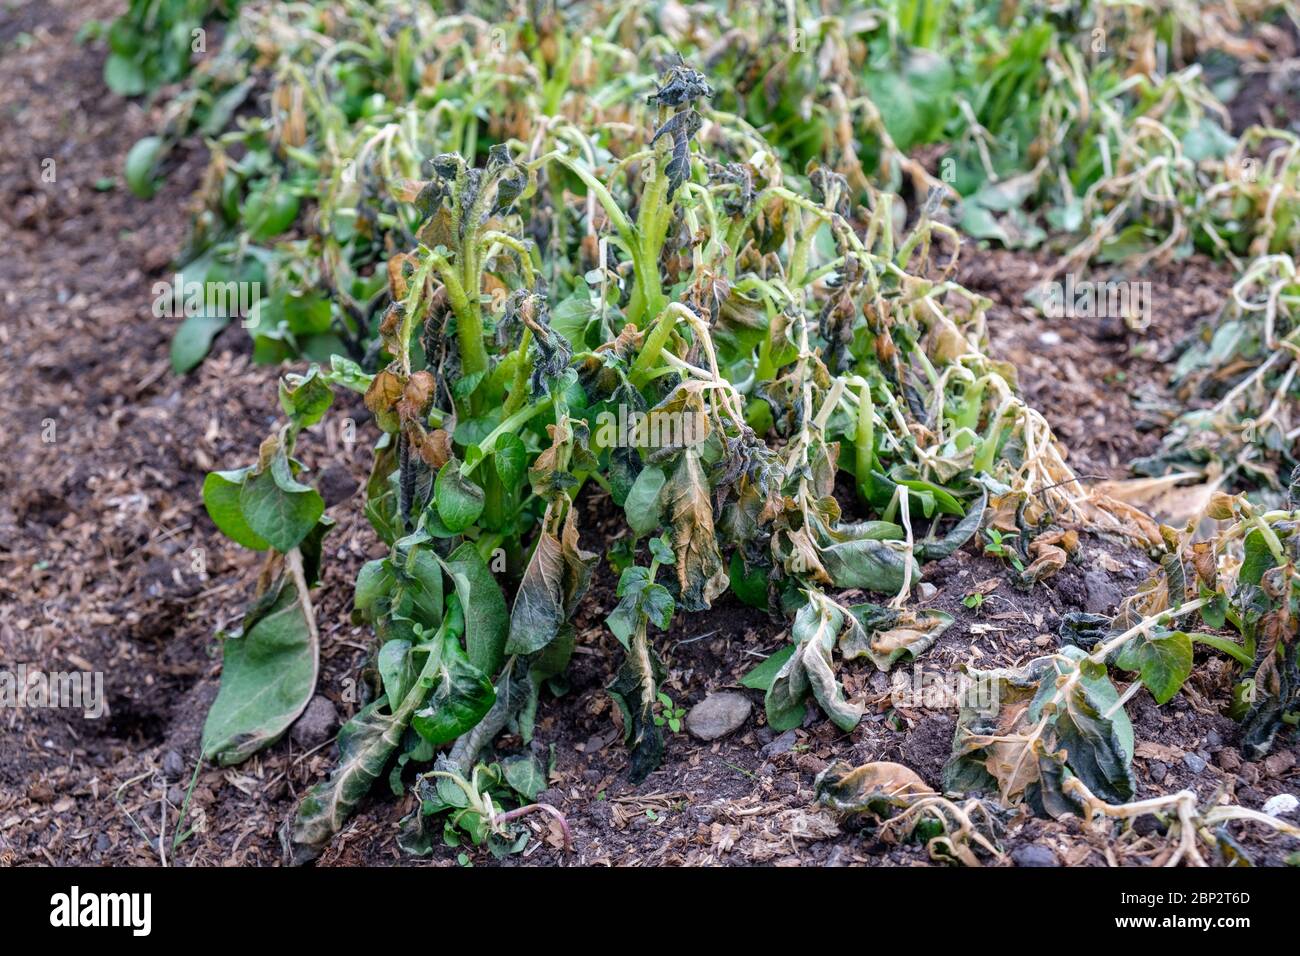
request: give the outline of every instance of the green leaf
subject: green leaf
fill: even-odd
[[[413,715],[411,725],[418,734],[434,747],[453,741],[478,723],[495,703],[495,691],[489,678],[470,662],[454,633],[448,632],[444,638],[434,679],[434,686],[425,706]]]
[[[260,473],[246,478],[240,493],[240,507],[249,528],[277,550],[286,553],[298,545],[313,528],[324,512],[324,502],[318,492],[294,480],[283,448],[279,448],[269,466]]]
[[[378,655],[377,662],[385,695],[391,700],[401,700],[413,684],[417,676],[411,651],[412,644],[408,640],[395,639],[385,642]]]
[[[502,761],[502,769],[507,782],[513,790],[530,802],[535,801],[539,793],[545,789],[547,780],[545,770],[540,761],[532,754],[523,754],[507,758]]]
[[[639,473],[629,490],[624,506],[629,526],[638,538],[653,533],[659,529],[661,523],[662,509],[660,495],[666,480],[664,472],[656,466],[648,466]]]
[[[447,560],[442,562],[444,568],[452,579],[465,617],[465,635],[469,661],[485,674],[496,674],[504,660],[504,651],[509,625],[509,618],[504,597],[489,568],[472,543],[466,542],[456,549]]]
[[[287,375],[281,378],[279,385],[279,399],[282,408],[299,429],[305,429],[321,420],[333,401],[333,392],[320,373],[319,367],[313,365],[305,376]]]
[[[283,573],[265,594],[259,595],[247,613],[242,636],[228,636],[223,645],[223,666],[220,690],[207,715],[202,738],[202,755],[223,765],[237,764],[280,738],[303,711],[314,693],[318,663],[318,652],[310,621],[311,610],[305,606],[295,585]]]
[[[837,588],[861,588],[881,593],[899,593],[907,577],[908,548],[905,542],[891,540],[857,539],[831,543],[819,551],[823,566]]]
[[[485,505],[485,494],[483,489],[462,474],[459,461],[453,458],[445,463],[439,471],[435,484],[435,499],[438,516],[449,531],[459,533],[474,523],[482,513]]]
[[[1258,530],[1250,530],[1244,538],[1244,555],[1238,578],[1240,584],[1259,585],[1265,572],[1276,566],[1276,561],[1265,540]]]
[[[499,477],[503,486],[508,489],[518,488],[522,482],[527,468],[527,451],[522,439],[514,433],[507,433],[498,437],[495,443],[494,463]]]
[[[663,586],[653,582],[645,588],[641,595],[640,602],[640,609],[649,622],[661,630],[667,630],[671,624],[671,620],[676,608],[676,603],[670,592]]]
[[[1124,645],[1115,661],[1116,666],[1129,671],[1139,671],[1142,682],[1151,693],[1157,704],[1165,704],[1176,694],[1191,673],[1193,660],[1193,650],[1191,638],[1185,632],[1153,630],[1132,639]]]
[[[550,327],[566,339],[574,350],[581,351],[587,348],[587,331],[595,315],[596,309],[588,289],[580,286],[570,297],[560,302],[550,313]]]
[[[763,610],[768,609],[768,570],[759,566],[747,568],[744,560],[739,551],[733,553],[729,563],[729,577],[731,589],[744,604]]]
[[[405,539],[395,544],[397,579],[393,594],[393,607],[395,611],[424,626],[430,632],[442,624],[444,606],[443,573],[435,555],[429,547],[421,545],[414,546],[402,557]]]
[[[298,217],[299,199],[293,191],[282,183],[254,193],[245,201],[242,211],[242,218],[248,232],[255,241],[263,241],[273,238],[288,229]]]
[[[742,686],[767,693],[777,675],[797,649],[795,645],[789,644],[779,649],[743,676],[740,682]]]
[[[203,499],[208,514],[220,531],[236,543],[253,550],[266,550],[272,545],[251,529],[245,519],[240,504],[240,493],[251,467],[238,470],[208,473],[203,486]]]
[[[141,199],[151,199],[157,190],[156,167],[162,152],[163,140],[157,136],[149,136],[138,140],[127,154],[124,166],[124,177],[131,192]]]
[[[147,87],[146,77],[142,68],[136,61],[114,51],[106,59],[103,72],[105,84],[115,93],[122,96],[136,96],[144,93]]]
[[[886,128],[900,150],[907,151],[913,146],[931,141],[939,136],[951,107],[953,76],[952,65],[943,57],[928,50],[912,50],[905,58],[900,68],[868,72],[865,77],[866,86],[872,100],[879,109]]]
[[[171,366],[175,374],[183,375],[201,363],[210,350],[212,341],[231,323],[228,316],[200,312],[186,317],[173,335],[170,347]]]
[[[390,593],[396,581],[387,559],[380,558],[365,563],[358,572],[355,588],[354,607],[361,611],[370,611],[380,599]]]
[[[335,354],[331,359],[331,370],[323,376],[331,384],[337,384],[359,394],[363,395],[368,391],[375,376],[364,371],[356,362]]]

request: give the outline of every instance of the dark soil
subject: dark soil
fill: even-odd
[[[957,275],[960,283],[995,300],[988,323],[994,354],[1015,364],[1024,399],[1046,416],[1069,453],[1069,461],[1080,477],[1115,478],[1126,476],[1128,461],[1156,452],[1164,427],[1180,408],[1167,388],[1171,354],[1202,320],[1214,318],[1230,292],[1233,279],[1231,267],[1199,256],[1132,275],[1097,270],[1089,279],[1150,282],[1150,323],[1139,330],[1116,318],[1045,319],[1027,295],[1048,276],[1053,261],[1044,254],[991,250],[964,258]]]
[[[72,40],[82,23],[118,12],[110,0],[9,4],[0,24],[0,214],[7,240],[0,262],[0,415],[7,425],[0,485],[0,667],[103,672],[108,714],[95,721],[69,711],[18,709],[0,713],[0,864],[269,865],[282,859],[276,832],[304,789],[330,772],[333,743],[305,750],[288,738],[237,768],[200,770],[187,824],[197,830],[172,853],[171,842],[220,670],[217,631],[237,624],[256,572],[256,558],[219,536],[200,504],[200,484],[207,470],[246,462],[275,418],[277,368],[253,366],[242,329],[227,329],[198,370],[178,379],[167,366],[170,325],[151,316],[152,283],[168,277],[186,236],[188,201],[205,161],[197,150],[176,156],[162,192],[147,204],[126,194],[120,173],[125,152],[158,119],[149,108],[108,94],[100,81],[103,45],[79,46]],[[812,780],[830,761],[902,761],[934,785],[950,752],[956,709],[892,706],[890,678],[865,663],[842,668],[848,694],[869,704],[868,716],[848,735],[812,712],[801,729],[777,737],[763,724],[761,695],[742,729],[712,744],[669,733],[664,766],[637,787],[631,784],[607,686],[621,654],[602,622],[614,603],[613,575],[605,566],[577,620],[578,643],[567,695],[543,699],[535,738],[556,760],[545,798],[566,813],[577,852],[565,855],[555,828],[535,822],[536,840],[509,864],[645,864],[910,865],[930,862],[921,846],[889,847],[828,817],[813,803]],[[1227,272],[1198,260],[1161,270],[1153,326],[1142,335],[1088,324],[1049,323],[1030,314],[1022,294],[1042,262],[1023,255],[975,252],[959,278],[997,303],[990,321],[996,351],[1016,363],[1026,392],[1072,449],[1077,470],[1111,477],[1156,440],[1141,433],[1146,404],[1162,398],[1162,350],[1223,301]],[[1079,561],[1028,592],[1014,587],[1002,562],[969,549],[927,568],[923,604],[951,612],[957,621],[917,665],[929,672],[1019,664],[1054,649],[1060,614],[1090,606],[1087,572],[1102,568],[1126,595],[1150,568],[1146,556],[1085,535]],[[1163,708],[1142,692],[1132,699],[1141,797],[1189,787],[1258,808],[1273,793],[1298,790],[1295,745],[1255,765],[1235,758],[1236,726],[1218,715],[1226,699],[1223,662],[1206,658],[1186,690]],[[323,658],[320,690],[346,719],[358,707],[355,678],[375,648],[372,634],[350,622],[351,582],[361,562],[381,552],[356,494],[375,434],[360,408],[343,408],[357,423],[357,445],[322,426],[302,442],[306,463],[336,462],[321,473],[338,527],[327,540],[326,580],[318,596]],[[739,690],[738,678],[786,639],[788,624],[726,598],[710,612],[679,620],[657,643],[670,668],[667,693],[688,708],[717,689]],[[319,864],[426,864],[401,855],[394,842],[397,821],[413,803],[377,787]],[[1065,865],[1117,863],[1110,841],[1080,824],[1016,818],[1004,844],[1045,846]],[[613,508],[598,491],[581,500],[587,540],[600,540]],[[1250,830],[1243,842],[1274,862],[1295,847]],[[459,849],[439,847],[430,862],[454,866]],[[962,602],[976,588],[989,595],[977,611]],[[41,180],[44,158],[55,159],[56,181]],[[494,863],[486,851],[470,851],[474,864]],[[1208,764],[1193,774],[1187,754]]]

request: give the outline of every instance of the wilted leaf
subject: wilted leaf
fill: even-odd
[[[433,687],[424,707],[413,713],[411,726],[429,743],[436,746],[452,741],[476,725],[492,706],[495,700],[495,691],[491,680],[469,661],[456,634],[448,632],[443,638],[436,668],[432,673]]]
[[[659,685],[667,673],[648,640],[643,618],[631,637],[629,649],[614,681],[608,688],[609,694],[619,706],[623,717],[624,740],[631,752],[629,778],[634,785],[642,782],[662,761],[664,746],[660,728],[655,724],[653,712]]]
[[[535,549],[517,593],[511,615],[509,636],[504,653],[527,655],[539,651],[554,639],[586,591],[598,555],[579,549],[573,506],[568,506],[560,537],[552,531],[554,503],[547,510]]]
[[[676,561],[676,573],[683,607],[690,611],[707,610],[713,600],[725,591],[728,585],[727,570],[719,552],[715,533],[709,489],[701,466],[699,449],[692,447],[682,452],[678,464],[663,489],[663,499],[672,529],[672,543]]]
[[[845,616],[838,607],[816,592],[808,592],[810,599],[797,613],[791,633],[797,648],[778,672],[767,692],[765,702],[769,724],[774,730],[783,731],[799,726],[803,721],[805,699],[810,691],[828,717],[844,731],[852,730],[861,718],[862,706],[848,703],[834,672],[832,656],[840,632],[845,623]]]
[[[246,615],[242,635],[227,637],[223,645],[223,665],[220,689],[203,726],[202,755],[223,765],[238,764],[259,750],[277,741],[305,709],[315,690],[319,656],[312,608],[287,573],[282,573],[265,593],[256,599]],[[296,552],[286,558],[291,562],[300,560]]]
[[[868,812],[883,818],[889,816],[894,809],[907,805],[907,797],[934,792],[915,772],[901,764],[883,761],[872,762],[855,768],[842,761],[837,761],[821,772],[814,783],[814,790],[820,803],[845,814]]]

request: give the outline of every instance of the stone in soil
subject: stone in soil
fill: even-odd
[[[733,692],[717,692],[710,695],[691,709],[686,718],[686,727],[691,734],[701,740],[710,741],[723,737],[737,730],[748,719],[753,705],[747,696]]]
[[[1014,864],[1018,867],[1059,867],[1060,863],[1054,852],[1049,848],[1031,844],[1023,844],[1012,851],[1011,857]]]
[[[795,730],[788,730],[778,736],[760,750],[761,757],[768,758],[788,752],[793,749],[797,742],[797,736]]]
[[[167,780],[178,780],[184,775],[184,761],[180,753],[175,750],[167,750],[163,756],[162,763],[162,768],[164,775]]]
[[[1288,793],[1282,793],[1271,797],[1264,805],[1261,811],[1272,817],[1278,817],[1295,812],[1300,803],[1296,796]]]
[[[1090,613],[1102,614],[1113,610],[1123,598],[1123,593],[1107,573],[1097,570],[1089,570],[1084,574],[1085,596],[1085,609]]]
[[[297,745],[306,749],[310,749],[328,741],[338,723],[337,711],[332,701],[323,695],[316,695],[312,699],[300,718],[295,722],[290,731],[291,738]]]
[[[1183,762],[1192,773],[1199,774],[1205,770],[1207,766],[1207,762],[1200,756],[1194,753],[1189,753],[1184,755]]]

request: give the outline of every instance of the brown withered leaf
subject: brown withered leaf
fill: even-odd
[[[1077,552],[1079,544],[1077,530],[1057,530],[1040,535],[1030,543],[1028,550],[1032,560],[1022,575],[1026,581],[1037,583],[1063,569],[1069,557]]]
[[[553,641],[568,621],[588,586],[593,568],[599,557],[596,553],[584,551],[578,546],[578,535],[573,508],[559,503],[567,500],[560,494],[548,505],[541,532],[516,596],[512,611],[506,654],[535,654]],[[554,527],[557,507],[568,507],[560,534],[556,534]]]
[[[412,447],[423,461],[435,471],[441,468],[452,456],[452,447],[450,434],[442,428],[429,432],[417,422],[409,422],[406,428],[406,433]]]
[[[1032,754],[1027,753],[1027,742],[1022,739],[1010,739],[993,742],[987,747],[986,769],[999,783],[1001,795],[1005,799],[1014,799],[1022,795],[1026,787],[1039,780],[1039,764]],[[997,736],[1014,738],[1023,731],[1030,700],[1026,699],[1007,703],[998,715]]]
[[[719,552],[715,534],[710,491],[705,476],[698,448],[691,447],[682,452],[679,462],[663,489],[664,500],[673,530],[672,537],[682,606],[690,612],[707,609],[715,598],[724,592],[728,585],[728,574]]]
[[[414,421],[421,419],[432,403],[436,382],[432,374],[425,369],[412,374],[404,387],[401,399],[396,403],[396,409],[403,420]]]
[[[934,792],[912,769],[898,763],[879,761],[853,767],[842,761],[837,761],[820,773],[813,784],[820,803],[842,813],[857,813],[868,812],[883,817],[889,815],[893,809],[906,805],[909,798]]]
[[[409,254],[401,253],[390,257],[387,263],[388,280],[390,295],[394,302],[400,302],[406,298],[408,290],[408,283],[404,274],[404,268],[411,260]]]
[[[433,214],[419,229],[417,233],[417,238],[431,249],[435,249],[439,246],[449,249],[456,247],[455,217],[447,205],[440,205]]]
[[[369,410],[377,416],[392,411],[402,397],[406,382],[402,374],[391,366],[380,371],[373,379],[364,397],[364,403]]]

